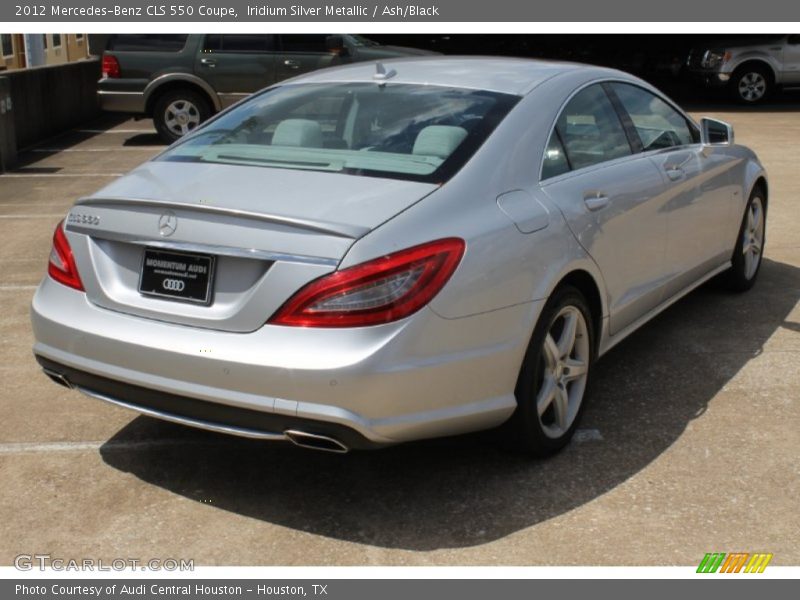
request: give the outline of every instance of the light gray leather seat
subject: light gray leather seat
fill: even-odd
[[[432,156],[445,159],[457,148],[467,135],[467,131],[461,127],[455,126],[432,125],[424,128],[418,134],[413,147],[412,154],[418,155]]]
[[[273,135],[272,141],[272,145],[281,146],[308,147],[319,148],[323,146],[323,137],[321,127],[319,123],[315,121],[306,119],[288,119],[279,123]]]

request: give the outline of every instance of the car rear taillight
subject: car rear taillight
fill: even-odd
[[[427,304],[438,293],[453,274],[464,253],[465,242],[457,238],[447,238],[417,246],[375,259],[322,277],[308,284],[283,305],[267,323],[278,325],[309,327],[355,327],[380,324],[398,320],[412,314]]]
[[[56,228],[53,238],[53,244],[49,258],[48,273],[50,277],[62,284],[80,291],[84,291],[71,248],[69,244],[63,229],[64,222],[62,220]]]
[[[102,59],[102,73],[103,77],[112,78],[120,78],[120,66],[116,57],[107,54],[103,54]]]

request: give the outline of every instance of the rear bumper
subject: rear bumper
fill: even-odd
[[[150,416],[198,428],[250,438],[275,441],[291,441],[291,435],[285,432],[300,431],[340,442],[342,450],[374,448],[380,446],[347,426],[322,421],[235,407],[157,391],[113,380],[65,366],[37,355],[36,358],[45,373],[56,381],[94,398]]]
[[[105,111],[138,114],[144,114],[146,111],[146,106],[144,93],[135,91],[116,91],[98,90],[97,94],[100,108]]]
[[[514,386],[541,301],[459,319],[443,319],[427,308],[401,322],[376,327],[326,330],[265,326],[252,333],[229,333],[170,324],[119,313],[92,305],[83,294],[45,278],[34,297],[31,313],[37,359],[51,371],[65,376],[74,386],[103,399],[117,400],[145,413],[212,429],[232,427],[268,435],[249,436],[283,440],[286,428],[303,428],[312,433],[343,437],[355,449],[490,428],[504,422],[515,410]]]

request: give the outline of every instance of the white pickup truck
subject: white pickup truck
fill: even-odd
[[[755,104],[765,100],[775,89],[789,87],[800,87],[800,34],[785,34],[760,36],[726,42],[716,42],[711,46],[694,48],[690,53],[686,62],[689,72],[709,86],[726,86],[735,99],[746,104]]]

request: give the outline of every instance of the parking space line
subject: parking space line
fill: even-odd
[[[73,131],[80,133],[105,134],[116,133],[124,133],[128,134],[133,133],[147,133],[154,134],[156,133],[154,129],[86,129],[77,129]]]
[[[28,151],[36,153],[89,152],[106,152],[129,151],[145,151],[166,148],[166,146],[152,145],[145,145],[141,146],[121,147],[80,148],[35,148]]]
[[[0,219],[27,219],[50,218],[62,218],[64,215],[61,213],[54,214],[32,214],[10,215],[0,215]]]
[[[163,446],[193,445],[215,443],[208,440],[178,439],[167,439],[155,439],[131,441],[78,441],[68,442],[0,443],[0,455],[10,455],[40,453],[62,453],[96,451],[100,449],[116,451],[144,450],[154,447]]]
[[[39,286],[35,285],[26,285],[4,284],[0,284],[0,291],[11,291],[30,290],[34,290]]]
[[[0,443],[0,455],[9,455],[39,453],[62,453],[96,451],[102,448],[111,451],[131,451],[144,450],[160,446],[201,445],[216,445],[235,442],[236,438],[214,440],[210,439],[165,439],[151,439],[131,441],[83,441],[61,442],[36,442]],[[597,429],[580,429],[575,432],[574,441],[580,443],[590,441],[602,441],[603,437]]]
[[[0,202],[0,209],[7,207],[15,206],[38,207],[61,207],[65,205],[69,205],[75,200],[66,200],[60,203],[38,202],[34,200],[26,202]]]
[[[124,173],[42,173],[7,173],[0,175],[0,178],[44,178],[67,177],[121,177]]]

